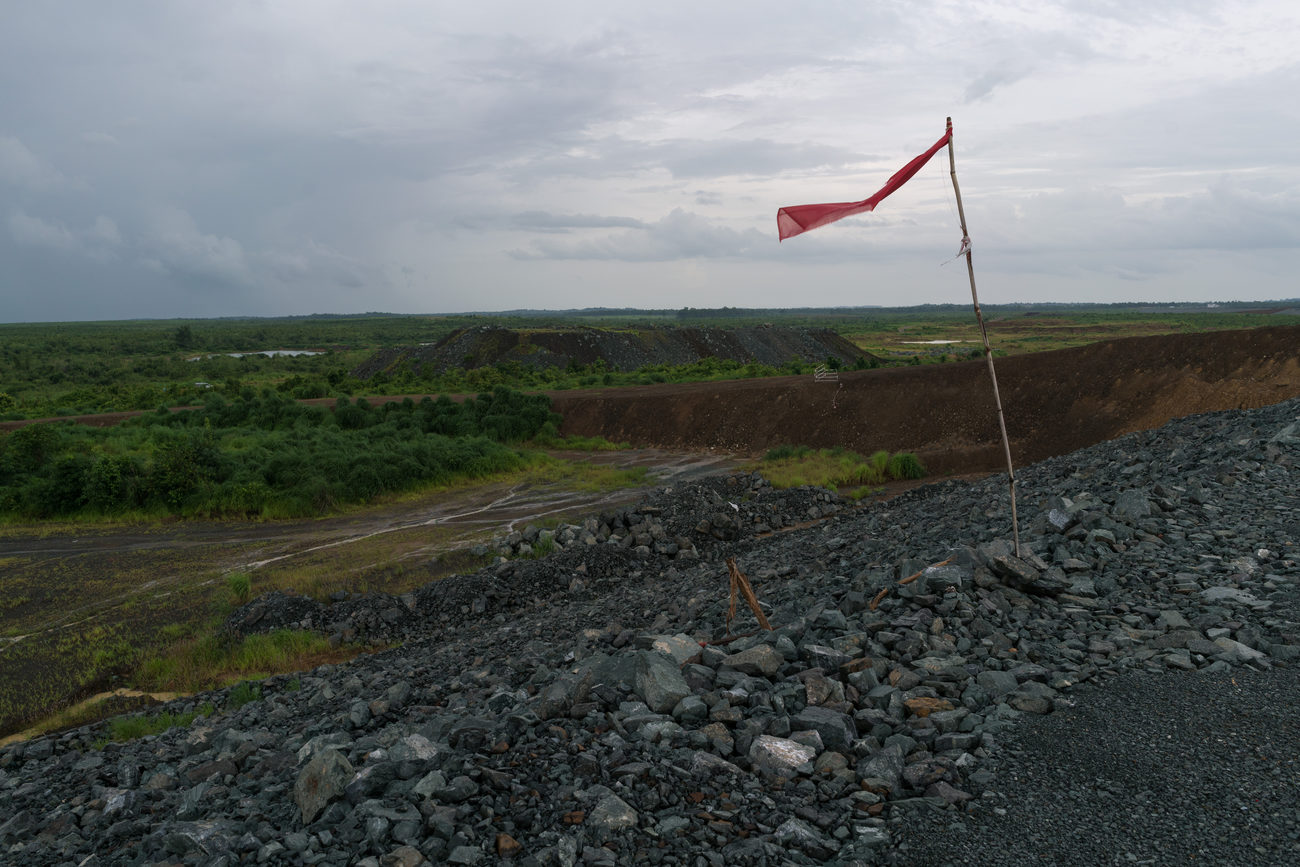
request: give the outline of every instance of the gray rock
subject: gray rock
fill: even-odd
[[[923,571],[921,580],[927,592],[934,593],[942,593],[949,587],[961,588],[971,577],[970,571],[956,564],[950,564],[941,566],[930,566]]]
[[[707,719],[709,710],[707,705],[700,697],[693,695],[687,695],[679,701],[672,711],[673,718],[680,723],[697,723]]]
[[[1116,497],[1112,513],[1117,519],[1131,522],[1150,516],[1152,512],[1148,491],[1130,490],[1119,493]]]
[[[1077,523],[1077,516],[1065,509],[1059,508],[1051,508],[1047,514],[1047,522],[1058,532],[1063,533],[1072,527]]]
[[[419,867],[419,865],[427,863],[427,860],[421,852],[412,845],[402,845],[387,853],[379,859],[379,867]]]
[[[1259,662],[1267,659],[1266,653],[1251,648],[1243,643],[1224,637],[1214,639],[1214,643],[1219,649],[1221,658],[1236,664]]]
[[[644,642],[639,641],[638,645],[644,643],[644,649],[653,651],[670,656],[679,667],[689,660],[700,655],[701,647],[699,642],[687,635],[679,633],[674,635],[654,635],[646,636]]]
[[[814,644],[805,644],[800,649],[799,654],[810,666],[820,668],[824,671],[829,672],[837,671],[840,666],[850,661],[851,657],[846,653],[832,647]]]
[[[816,731],[820,736],[825,748],[837,752],[847,752],[856,738],[856,730],[851,718],[846,714],[823,707],[809,706],[790,717],[790,725],[792,730],[806,729]]]
[[[1257,609],[1262,609],[1270,607],[1270,603],[1259,599],[1248,591],[1236,587],[1222,586],[1214,586],[1202,590],[1200,595],[1208,602],[1228,602],[1242,605]]]
[[[1033,584],[1039,577],[1039,571],[1028,563],[1012,554],[1001,554],[991,557],[989,565],[994,574],[1005,580],[1013,586],[1022,587],[1027,587]]]
[[[461,865],[472,865],[481,863],[484,857],[484,853],[479,849],[475,847],[466,845],[463,845],[453,848],[447,859],[447,863]]]
[[[975,680],[992,698],[998,698],[1015,690],[1019,684],[1015,676],[1008,672],[991,670],[980,671]]]
[[[772,646],[765,644],[760,644],[746,650],[726,656],[722,661],[723,664],[743,673],[751,675],[759,675],[770,678],[776,674],[784,663],[784,659]]]
[[[970,800],[974,797],[969,793],[956,788],[946,781],[939,781],[929,785],[925,792],[928,797],[937,797],[949,804],[956,805]]]
[[[601,799],[587,817],[587,824],[592,827],[609,831],[617,831],[636,826],[639,818],[637,811],[620,798],[611,794]]]
[[[641,651],[637,657],[635,672],[635,687],[637,693],[650,709],[656,713],[670,713],[682,699],[691,694],[691,690],[683,678],[677,665],[672,657],[655,651]]]
[[[698,751],[692,756],[692,769],[696,771],[711,775],[720,773],[734,775],[740,775],[744,773],[740,767],[711,753]]]
[[[297,777],[293,793],[295,804],[299,807],[302,823],[309,824],[322,812],[331,800],[340,796],[354,775],[353,767],[344,755],[336,748],[326,748],[312,758]]]
[[[903,748],[896,742],[887,745],[878,753],[859,762],[856,768],[857,775],[868,789],[883,789],[886,793],[897,789],[905,765]]]
[[[1175,609],[1164,609],[1157,615],[1156,622],[1157,626],[1169,630],[1174,630],[1189,629],[1191,625],[1181,613]]]
[[[813,761],[817,755],[815,749],[786,738],[776,737],[769,735],[760,735],[753,740],[747,755],[751,763],[756,769],[779,775],[790,776],[800,767]]]
[[[822,834],[802,819],[792,818],[778,826],[774,834],[775,838],[781,842],[794,845],[814,858],[824,860],[833,856],[839,847],[834,841]]]

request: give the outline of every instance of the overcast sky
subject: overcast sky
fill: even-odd
[[[774,217],[780,206],[863,199],[943,134],[945,115],[954,117],[956,156],[982,302],[1257,299],[1300,297],[1295,271],[1300,237],[1300,3],[1149,0],[978,2],[673,2],[327,2],[113,2],[6,2],[0,27],[0,321],[368,312],[458,312],[521,308],[893,305],[970,301],[964,266],[951,261],[961,238],[944,151],[878,210],[778,244]]]

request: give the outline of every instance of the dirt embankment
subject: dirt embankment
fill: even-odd
[[[636,446],[689,451],[712,450],[756,454],[783,442],[821,447],[841,446],[862,452],[910,450],[918,453],[934,473],[976,472],[1003,468],[1004,462],[987,367],[980,361],[840,373],[838,384],[803,376],[551,392],[555,410],[563,415],[562,432],[629,442]],[[1018,465],[1051,457],[1193,413],[1264,406],[1300,395],[1300,325],[1178,335],[1125,338],[1069,349],[1007,357],[997,361],[997,374],[1014,459]],[[116,413],[67,419],[95,425],[115,424],[140,413]],[[0,429],[14,429],[33,421],[0,422]],[[375,404],[404,397],[369,397]],[[308,402],[330,405],[333,399]]]
[[[866,453],[879,449],[916,451],[934,472],[966,472],[1005,466],[986,363],[982,361],[841,373],[838,383],[816,382],[809,376],[725,382],[658,385],[616,390],[555,392],[555,409],[564,416],[563,434],[602,435],[612,440],[679,449],[711,449],[755,453],[785,442],[821,447],[841,446]],[[997,374],[1013,456],[1018,465],[1044,459],[1193,413],[1263,406],[1300,395],[1300,326],[1122,339],[1071,349],[998,359]]]
[[[602,361],[612,370],[628,371],[651,365],[682,365],[710,357],[744,363],[755,362],[778,366],[795,359],[818,364],[832,357],[847,367],[860,358],[873,357],[831,330],[759,326],[737,329],[672,327],[612,330],[583,327],[575,330],[518,330],[491,325],[458,330],[434,345],[384,349],[351,372],[361,379],[408,364],[418,372],[429,366],[439,373],[455,367],[475,368],[513,361],[533,368],[583,366]]]

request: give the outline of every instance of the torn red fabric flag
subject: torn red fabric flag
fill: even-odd
[[[884,187],[867,199],[857,202],[817,204],[783,207],[777,211],[779,239],[783,240],[820,227],[849,216],[871,211],[883,200],[909,180],[943,147],[948,144],[952,133],[950,128],[940,140],[925,152],[913,159],[891,177]]]

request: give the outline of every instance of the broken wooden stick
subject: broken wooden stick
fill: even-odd
[[[734,557],[726,560],[730,578],[730,601],[727,619],[727,630],[730,634],[730,624],[735,615],[737,590],[738,588],[756,617],[759,624],[762,628],[771,631],[772,627],[763,613],[750,583],[744,573],[739,570]]]
[[[919,578],[927,569],[939,567],[950,564],[953,558],[950,557],[940,562],[932,565],[900,580],[898,585],[910,584]],[[869,610],[875,611],[882,600],[887,594],[889,589],[886,587],[881,589],[869,603]]]
[[[900,585],[908,584],[918,579],[928,569],[941,567],[947,565],[953,560],[950,557],[940,562],[927,567],[899,581]]]

